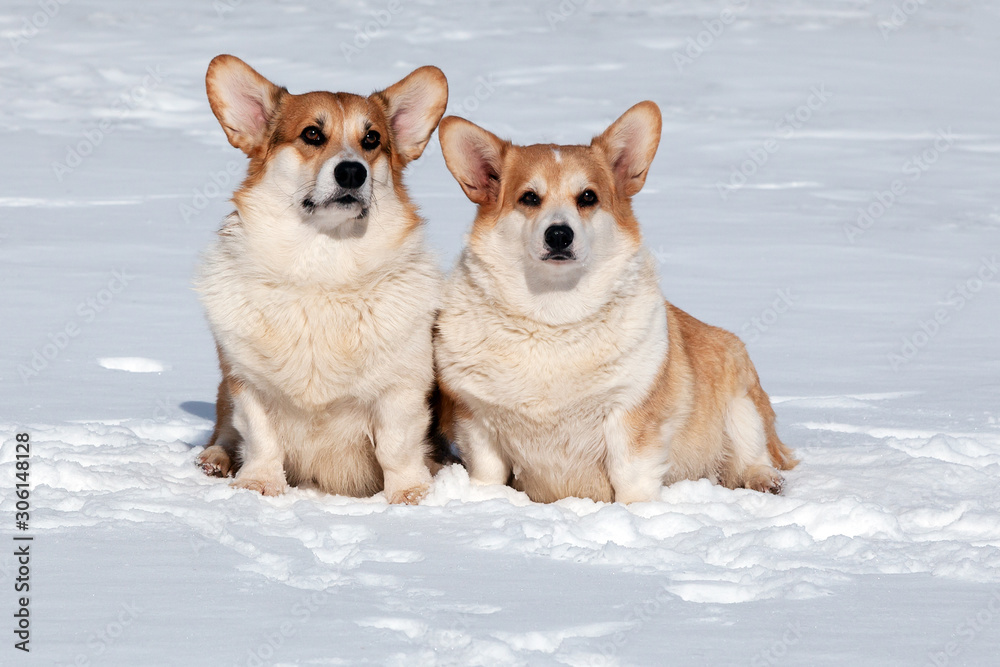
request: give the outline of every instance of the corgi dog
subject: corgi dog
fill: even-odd
[[[349,93],[313,92],[297,95],[275,85],[236,57],[221,54],[212,61],[205,76],[209,103],[232,145],[249,156],[248,175],[233,197],[236,210],[226,218],[196,280],[216,344],[223,377],[218,391],[216,428],[199,461],[207,473],[225,477],[235,471],[233,486],[278,496],[290,485],[313,487],[329,493],[361,497],[384,491],[390,503],[417,503],[430,484],[427,433],[430,421],[429,396],[433,387],[432,326],[444,280],[425,244],[421,219],[403,184],[403,168],[420,156],[447,107],[447,78],[435,67],[421,67],[394,85],[366,97]]]
[[[784,481],[778,469],[791,469],[797,462],[776,434],[773,408],[741,341],[731,333],[703,323],[663,300],[653,256],[645,248],[630,199],[642,189],[661,136],[661,114],[654,102],[645,101],[634,106],[587,145],[514,145],[463,119],[449,116],[440,125],[439,138],[447,166],[471,201],[479,206],[466,246],[447,285],[435,328],[435,355],[441,398],[441,428],[457,447],[474,483],[511,484],[539,503],[571,496],[626,503],[657,500],[662,486],[683,479],[708,478],[728,487],[780,493]]]

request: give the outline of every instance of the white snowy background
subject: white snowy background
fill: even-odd
[[[1000,198],[1000,3],[983,0],[481,1],[402,0],[365,2],[229,0],[5,0],[0,11],[0,319],[0,510],[1,664],[78,665],[988,665],[1000,653]],[[227,199],[243,172],[244,156],[228,144],[205,100],[203,77],[210,58],[228,51],[294,92],[322,89],[370,92],[427,63],[443,68],[452,87],[449,109],[516,141],[586,142],[636,101],[654,99],[665,115],[661,148],[636,206],[650,247],[658,254],[665,296],[697,317],[741,334],[776,405],[780,433],[802,459],[780,498],[687,481],[663,490],[661,502],[625,506],[572,499],[542,506],[507,488],[473,489],[461,468],[446,469],[421,507],[389,507],[381,497],[359,500],[294,490],[279,499],[264,498],[203,476],[193,462],[211,430],[217,370],[213,344],[190,280],[198,258],[231,205]],[[452,265],[474,211],[444,166],[436,138],[406,176],[443,267]],[[32,652],[13,650],[14,432],[32,435]]]

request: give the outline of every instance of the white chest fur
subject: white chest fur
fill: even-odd
[[[439,272],[418,239],[399,251],[393,262],[345,282],[336,279],[349,258],[336,256],[332,247],[324,258],[323,239],[306,249],[305,259],[285,276],[273,267],[256,265],[244,231],[238,228],[222,236],[207,256],[198,286],[214,333],[236,375],[250,380],[255,386],[292,402],[300,408],[317,409],[346,397],[362,401],[373,399],[385,388],[396,383],[403,372],[423,376],[406,380],[406,384],[430,380],[430,332],[440,284]],[[316,265],[318,275],[305,275],[311,263]]]
[[[591,318],[570,325],[552,326],[512,315],[499,305],[475,278],[468,255],[460,263],[447,288],[444,305],[438,319],[438,335],[435,343],[439,374],[447,389],[470,407],[483,428],[491,432],[517,476],[531,485],[531,476],[542,470],[551,480],[568,479],[565,470],[583,471],[602,480],[579,481],[587,488],[606,486],[606,474],[601,468],[608,444],[604,436],[604,417],[612,410],[627,410],[641,403],[650,391],[667,351],[666,309],[652,268],[637,271],[635,283],[622,286],[620,293]]]

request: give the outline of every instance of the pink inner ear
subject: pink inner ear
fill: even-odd
[[[466,172],[470,182],[465,183],[469,188],[477,192],[480,197],[490,197],[499,184],[497,180],[500,165],[495,163],[498,157],[491,146],[474,137],[467,137],[463,149],[464,157],[466,164]]]
[[[392,127],[397,140],[405,149],[409,149],[412,144],[417,142],[418,137],[414,136],[419,132],[419,125],[420,115],[419,110],[408,104],[408,100],[404,100],[399,110],[397,110],[392,119]]]
[[[489,162],[487,154],[487,148],[473,138],[469,137],[466,140],[463,152],[468,167],[467,171],[471,182],[467,184],[478,190],[486,190],[490,180],[489,177],[493,170]]]
[[[392,126],[397,143],[402,153],[409,154],[415,150],[420,151],[428,140],[433,129],[429,118],[427,105],[420,102],[427,99],[419,89],[406,94],[403,99],[399,100],[399,107],[392,117]]]
[[[617,178],[623,182],[642,172],[638,169],[641,156],[639,148],[644,135],[643,128],[637,123],[627,123],[615,133],[613,151],[615,155],[614,162],[614,168]]]
[[[392,101],[391,120],[393,131],[398,145],[404,154],[422,150],[433,131],[435,101],[439,97],[438,88],[420,78],[410,82],[394,96]]]
[[[261,95],[265,92],[254,82],[242,77],[233,82],[232,93],[232,105],[229,110],[232,116],[232,124],[239,131],[256,136],[262,133],[267,124],[267,114]]]

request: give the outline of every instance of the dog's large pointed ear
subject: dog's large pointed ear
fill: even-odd
[[[282,97],[288,91],[273,84],[237,57],[223,54],[214,58],[209,65],[206,76],[206,89],[212,110],[222,126],[231,144],[251,156],[266,140],[268,126],[276,111]]]
[[[602,134],[592,140],[591,145],[598,147],[606,154],[612,166],[616,183],[620,191],[630,197],[638,193],[643,187],[649,168],[657,150],[661,135],[662,123],[661,113],[657,105],[651,101],[645,101],[637,104],[628,110]]]
[[[495,202],[499,195],[501,171],[505,154],[510,144],[467,120],[450,115],[442,121],[439,130],[439,139],[446,164],[470,200],[479,205]]]
[[[416,70],[400,81],[374,95],[382,100],[392,129],[395,152],[405,164],[420,157],[434,130],[438,125],[447,107],[448,95],[447,79],[441,70],[432,66],[424,66]]]

